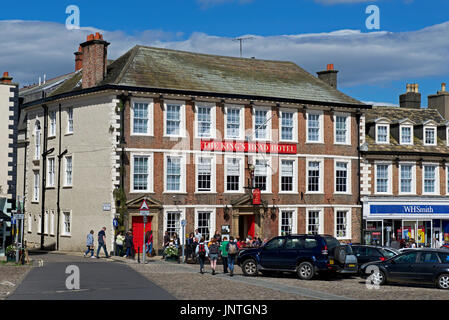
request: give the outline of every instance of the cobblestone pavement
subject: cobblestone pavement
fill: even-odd
[[[6,299],[6,297],[12,293],[17,287],[21,282],[29,271],[31,270],[32,266],[17,266],[10,264],[0,264],[0,300]]]
[[[382,286],[378,289],[368,289],[363,279],[359,277],[346,277],[340,276],[324,278],[317,277],[310,281],[299,280],[294,274],[283,273],[270,276],[247,277],[243,275],[240,267],[236,266],[234,278],[223,273],[222,265],[217,266],[218,273],[213,276],[209,265],[206,264],[206,274],[202,275],[199,272],[199,265],[173,263],[164,261],[159,257],[153,257],[146,265],[138,264],[134,261],[127,261],[131,267],[172,294],[179,299],[233,299],[256,300],[262,299],[275,300],[313,300],[318,299],[331,300],[335,299],[374,300],[449,300],[449,291],[437,289],[431,286],[421,285],[407,285],[391,284]]]

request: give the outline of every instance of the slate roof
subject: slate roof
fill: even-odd
[[[436,122],[438,126],[445,126],[447,122],[436,109],[420,108],[422,109],[414,109],[393,107],[372,106],[374,108],[364,111],[367,125],[374,125],[375,120],[381,118],[386,118],[391,121],[390,126],[396,124],[397,124],[405,119],[408,119],[414,123],[414,130],[422,130],[422,125],[430,120]],[[368,151],[381,152],[392,152],[437,153],[449,154],[449,150],[445,140],[442,140],[437,134],[437,146],[432,146],[424,145],[423,140],[416,137],[416,132],[414,131],[414,135],[413,145],[401,145],[397,139],[391,133],[391,128],[390,131],[390,144],[376,144],[375,137],[366,133],[366,143],[368,147]]]
[[[295,64],[287,61],[277,61],[241,58],[203,54],[137,45],[109,65],[106,77],[99,85],[117,85],[141,88],[154,88],[189,91],[203,93],[233,94],[247,96],[276,98],[339,104],[363,106],[363,103],[346,95],[317,78]],[[80,89],[81,73],[78,73],[48,96],[53,96]]]

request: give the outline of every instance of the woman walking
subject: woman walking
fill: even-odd
[[[94,240],[93,233],[94,235],[94,230],[91,230],[89,234],[87,236],[86,242],[87,250],[84,254],[84,256],[85,258],[90,251],[91,253],[91,258],[94,258]]]
[[[206,245],[205,240],[204,236],[203,236],[197,246],[196,245],[195,253],[198,257],[198,258],[200,265],[200,273],[203,274],[204,272],[204,264],[205,260],[209,253],[209,250],[207,244]]]
[[[238,247],[237,242],[233,239],[235,238],[231,236],[228,244],[226,249],[228,253],[228,266],[230,273],[231,278],[233,276],[234,266],[235,259],[238,253],[239,248]]]
[[[209,257],[212,270],[212,275],[215,275],[216,271],[216,267],[219,254],[219,246],[216,238],[212,238],[211,244],[209,248]]]

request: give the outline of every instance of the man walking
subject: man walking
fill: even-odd
[[[98,236],[98,246],[97,253],[96,257],[99,258],[100,249],[103,247],[106,257],[107,258],[109,258],[109,256],[107,252],[106,243],[105,245],[106,237],[106,233],[105,235],[106,227],[104,227],[99,231]]]
[[[224,236],[220,246],[220,249],[223,266],[223,273],[228,273],[228,256],[227,245],[229,242],[227,236]]]

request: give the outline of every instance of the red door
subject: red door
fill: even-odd
[[[254,238],[255,234],[255,216],[253,215],[248,215],[247,218],[248,231],[248,235],[250,235],[252,239]]]
[[[152,230],[151,227],[152,217],[147,217],[147,222],[145,226],[145,232],[144,232],[143,227],[143,216],[133,216],[132,219],[132,223],[133,239],[134,249],[137,254],[137,249],[140,248],[140,254],[142,251],[143,244],[144,238],[144,233],[146,232]]]

